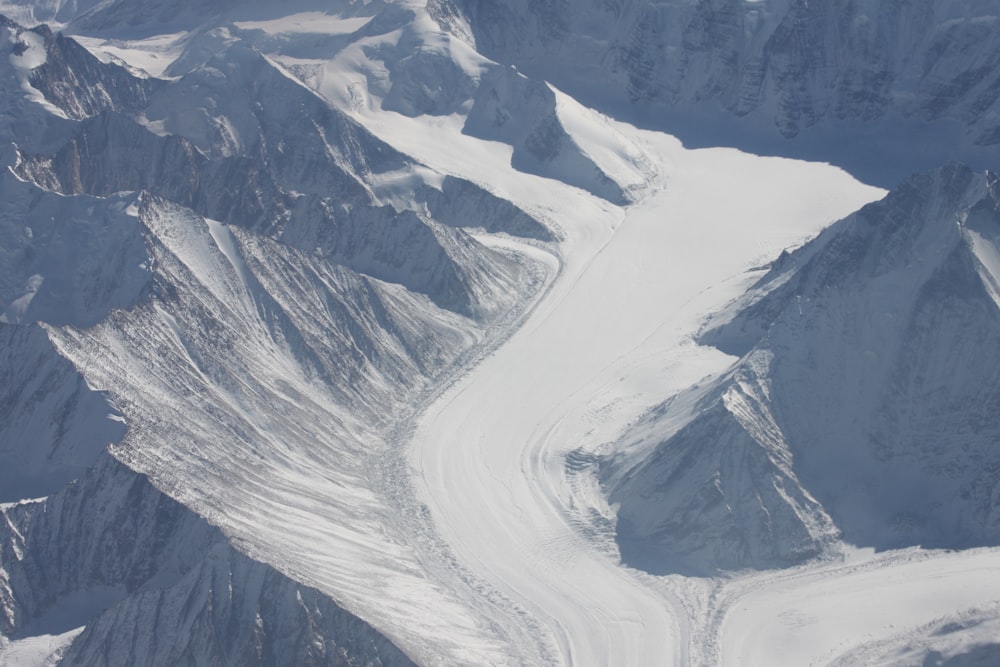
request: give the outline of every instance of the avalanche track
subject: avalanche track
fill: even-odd
[[[530,251],[549,266],[553,280],[547,292],[507,341],[449,388],[419,418],[409,451],[416,497],[429,508],[435,530],[463,567],[502,594],[514,608],[498,624],[527,617],[545,656],[566,664],[688,664],[691,635],[686,601],[619,564],[610,529],[612,515],[587,467],[595,452],[652,403],[727,366],[732,358],[690,342],[702,318],[740,293],[756,265],[880,194],[830,166],[756,157],[726,149],[687,151],[670,136],[634,133],[658,167],[659,181],[642,202],[626,208],[603,208],[578,193],[547,196],[542,205],[562,229],[563,239],[554,249]],[[435,127],[400,131],[398,123],[390,140],[445,170],[458,168],[433,151]],[[494,164],[490,183],[520,204],[539,208],[539,187],[520,176],[497,177],[511,169]],[[526,664],[538,659],[537,647],[510,646],[509,662]],[[462,153],[489,177],[491,158],[470,143]],[[369,117],[370,127],[387,132]]]

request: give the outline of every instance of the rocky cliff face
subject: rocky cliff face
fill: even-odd
[[[696,389],[651,413],[624,443],[624,453],[606,463],[605,479],[612,501],[619,502],[619,535],[625,560],[660,571],[707,563],[721,569],[783,565],[820,552],[838,536],[851,543],[883,549],[919,544],[927,547],[956,548],[1000,543],[996,474],[1000,464],[996,419],[991,419],[1000,400],[994,381],[1000,362],[992,347],[981,344],[1000,335],[998,244],[1000,240],[1000,190],[996,176],[951,166],[912,178],[883,200],[836,224],[800,250],[782,258],[725,320],[711,325],[702,340],[742,357],[733,370],[708,388]]]
[[[737,125],[755,137],[755,144],[779,152],[795,151],[796,142],[774,141],[779,137],[800,137],[818,157],[846,158],[835,142],[852,140],[852,151],[863,147],[860,136],[898,154],[895,175],[905,174],[916,159],[922,164],[963,157],[983,162],[1000,141],[1000,30],[1000,11],[995,3],[959,0],[884,2],[852,0],[819,3],[802,0],[725,1],[687,0],[653,3],[643,1],[531,2],[496,3],[474,0],[438,3],[467,18],[476,45],[485,55],[541,77],[597,106],[683,133],[692,118],[704,127],[727,115],[743,119]],[[906,139],[918,128],[925,143],[924,149],[904,151]]]
[[[119,441],[124,435],[125,427],[121,416],[101,393],[90,390],[75,368],[55,351],[43,330],[34,326],[17,326],[0,324],[0,379],[3,383],[0,397],[8,416],[0,424],[0,454],[4,461],[16,462],[0,469],[0,502],[14,502],[27,498],[41,498],[57,491],[84,473],[110,443]]]

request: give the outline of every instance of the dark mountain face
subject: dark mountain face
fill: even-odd
[[[914,171],[958,159],[989,168],[1000,143],[1000,11],[994,2],[926,1],[881,2],[852,0],[818,3],[804,0],[632,2],[520,2],[499,4],[480,0],[457,0],[437,4],[467,18],[476,46],[489,57],[545,79],[612,114],[675,133],[693,145],[733,144],[766,154],[803,156],[833,162],[868,180],[890,186]]]

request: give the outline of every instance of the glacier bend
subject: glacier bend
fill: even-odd
[[[1000,304],[1000,203],[996,167],[1000,6],[994,1],[608,0],[359,0],[268,2],[2,0],[0,23],[0,447],[0,664],[944,664],[994,659],[1000,579],[996,337]]]

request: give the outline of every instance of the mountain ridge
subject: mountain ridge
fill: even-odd
[[[659,440],[657,423],[680,420],[693,397],[654,409],[622,446],[632,454],[607,459],[602,476],[612,502],[619,503],[619,541],[625,561],[656,571],[708,563],[721,570],[783,566],[825,553],[841,539],[851,544],[886,549],[915,545],[957,549],[998,543],[992,471],[996,469],[993,428],[988,419],[966,424],[970,414],[985,414],[996,400],[988,381],[996,362],[976,343],[1000,335],[1000,321],[990,265],[1000,223],[997,176],[954,164],[911,178],[884,199],[827,228],[816,240],[785,256],[741,299],[702,332],[700,341],[741,357],[735,368],[692,395],[704,396],[684,427]],[[704,444],[732,442],[731,463],[709,457]],[[692,487],[713,498],[677,515]],[[764,476],[740,456],[759,456],[762,451],[775,471]],[[764,514],[758,523],[734,515],[759,503]],[[723,518],[713,520],[697,510],[719,506]],[[730,526],[728,536],[701,523]]]

